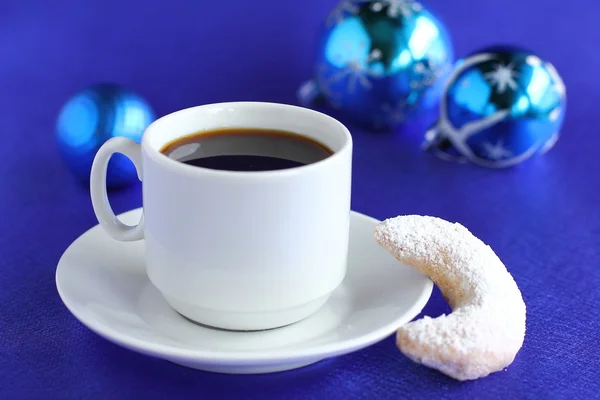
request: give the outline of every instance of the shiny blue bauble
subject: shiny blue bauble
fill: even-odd
[[[453,53],[450,39],[442,23],[415,0],[355,0],[341,2],[331,13],[327,19],[318,45],[314,79],[303,85],[297,94],[303,106],[312,106],[320,99],[341,112],[346,117],[369,127],[377,129],[387,129],[418,120],[425,115],[434,113],[444,88],[444,84],[452,69]]]
[[[464,161],[468,160],[487,167],[510,167],[522,162],[536,154],[541,154],[549,150],[558,140],[566,109],[566,95],[564,83],[553,66],[528,50],[507,46],[485,48],[458,61],[441,103],[439,121],[426,135],[425,146],[440,157]]]
[[[112,83],[100,83],[89,87],[81,91],[68,100],[61,110],[57,121],[56,130],[58,145],[61,156],[68,169],[82,182],[89,182],[92,162],[99,148],[110,138],[120,136],[140,142],[143,133],[147,126],[154,121],[155,115],[149,104],[139,95],[127,88]],[[110,160],[107,173],[107,186],[112,187],[124,186],[138,178],[133,162],[121,154],[115,154]]]

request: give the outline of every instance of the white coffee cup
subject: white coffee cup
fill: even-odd
[[[256,102],[235,102],[199,106],[179,111],[158,119],[147,128],[140,144],[122,137],[112,138],[98,151],[91,172],[91,198],[98,221],[112,238],[123,241],[145,240],[145,260],[148,277],[172,308],[191,320],[214,327],[236,330],[255,330],[279,327],[302,320],[318,310],[343,280],[346,270],[349,234],[351,179],[352,138],[347,128],[335,119],[316,111],[288,105]],[[202,131],[236,127],[286,130],[311,138],[329,147],[334,153],[322,161],[290,169],[256,172],[240,172],[209,169],[183,164],[159,152],[164,146],[177,139]],[[127,226],[120,222],[111,210],[107,197],[105,176],[109,159],[115,153],[122,153],[134,162],[143,185],[143,216],[137,226]]]

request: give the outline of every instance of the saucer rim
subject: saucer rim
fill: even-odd
[[[92,227],[76,238],[63,253],[58,262],[55,275],[55,282],[59,297],[71,314],[81,323],[93,332],[113,343],[134,351],[164,359],[175,359],[184,362],[226,362],[230,365],[244,364],[249,362],[258,363],[265,363],[296,362],[303,359],[323,359],[352,352],[366,347],[384,339],[392,334],[403,325],[409,322],[420,313],[430,299],[433,288],[433,283],[429,278],[422,274],[422,287],[418,297],[409,309],[398,318],[366,334],[350,339],[290,350],[282,349],[266,350],[262,353],[254,352],[228,352],[186,349],[166,344],[157,344],[146,340],[142,340],[85,316],[85,312],[77,310],[77,307],[71,304],[61,287],[60,279],[64,256],[81,241],[84,237],[101,228],[99,224]],[[373,223],[379,223],[379,219],[351,210],[351,218],[365,219]],[[143,212],[141,207],[118,214],[119,218]]]

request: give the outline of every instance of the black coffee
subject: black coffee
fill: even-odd
[[[200,132],[174,141],[166,145],[161,152],[171,158],[189,165],[219,170],[238,171],[263,171],[287,169],[316,162],[325,159],[333,153],[329,148],[318,142],[303,136],[286,131],[239,128],[226,129]]]

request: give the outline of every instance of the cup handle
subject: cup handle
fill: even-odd
[[[144,218],[143,214],[138,224],[133,226],[126,225],[119,220],[114,213],[110,205],[107,193],[106,176],[109,161],[114,153],[121,153],[128,157],[135,165],[139,179],[142,180],[142,168],[141,145],[135,141],[122,137],[115,137],[110,139],[100,148],[95,157],[92,166],[90,180],[90,192],[93,208],[96,216],[100,224],[107,233],[113,238],[120,241],[135,241],[143,239],[144,222]]]

